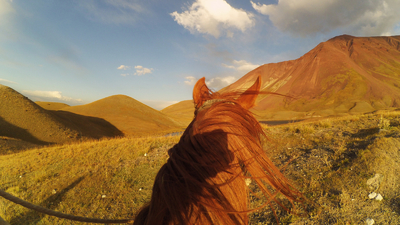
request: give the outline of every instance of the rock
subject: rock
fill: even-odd
[[[378,189],[380,184],[383,180],[383,175],[379,174],[378,172],[374,177],[367,180],[367,184],[371,190],[376,190]]]
[[[368,195],[369,199],[374,199],[378,201],[384,200],[383,199],[383,198],[381,194],[377,194],[376,192],[373,192]]]
[[[251,183],[252,182],[250,178],[246,178],[245,180],[246,186],[249,186]]]
[[[377,195],[377,193],[373,192],[368,195],[368,196],[370,199],[374,199]]]
[[[380,201],[384,200],[383,199],[383,198],[381,194],[377,194],[377,197],[376,195],[375,200]]]
[[[374,219],[368,218],[366,220],[366,224],[369,225],[373,225],[375,223]]]

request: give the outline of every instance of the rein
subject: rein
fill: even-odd
[[[18,198],[0,189],[0,196],[10,201],[25,207],[36,211],[42,213],[52,216],[69,220],[91,223],[103,223],[107,224],[118,223],[133,223],[133,219],[105,219],[89,218],[78,216],[67,214],[66,214],[48,209],[31,203]]]

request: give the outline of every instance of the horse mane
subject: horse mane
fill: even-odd
[[[230,224],[237,225],[248,224],[247,213],[268,205],[273,209],[272,200],[287,210],[275,196],[279,193],[283,194],[294,206],[294,202],[304,202],[304,197],[288,180],[272,162],[263,150],[263,141],[266,140],[266,135],[259,123],[249,110],[244,107],[237,99],[245,94],[251,95],[258,94],[260,91],[232,92],[223,94],[209,91],[200,104],[195,105],[195,117],[183,134],[178,144],[168,150],[169,158],[159,171],[156,177],[150,202],[141,209],[135,218],[134,225],[207,224]],[[244,179],[251,179],[259,188],[267,200],[265,204],[255,209],[249,209],[249,189]]]

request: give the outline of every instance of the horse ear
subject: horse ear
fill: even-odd
[[[254,106],[256,100],[260,90],[261,84],[261,77],[259,76],[258,75],[257,79],[253,85],[247,90],[243,93],[241,95],[237,100],[242,107],[246,109],[249,109]]]
[[[197,109],[202,106],[205,101],[209,99],[210,95],[210,91],[208,87],[206,86],[205,81],[205,77],[204,77],[200,79],[196,82],[196,83],[193,90],[193,99]]]

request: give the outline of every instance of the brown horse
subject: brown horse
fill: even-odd
[[[271,161],[263,150],[262,145],[265,135],[262,128],[249,110],[254,104],[259,93],[261,84],[260,77],[245,93],[226,93],[222,94],[209,90],[203,77],[195,85],[193,95],[195,106],[195,117],[183,134],[178,144],[168,151],[169,158],[166,164],[162,166],[156,177],[150,202],[140,210],[134,221],[134,225],[207,224],[229,224],[238,225],[248,224],[248,213],[252,211],[249,207],[249,189],[246,183],[246,179],[252,179],[267,199],[267,203],[262,206],[271,205],[272,200],[283,206],[275,197],[279,193],[283,194],[291,203],[304,201],[303,195],[293,187],[280,171]]]

